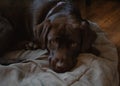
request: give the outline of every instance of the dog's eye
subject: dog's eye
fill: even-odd
[[[51,40],[50,43],[50,47],[55,48],[59,47],[58,46],[58,42],[55,40]]]

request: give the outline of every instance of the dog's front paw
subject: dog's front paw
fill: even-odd
[[[34,50],[39,48],[37,44],[33,42],[29,42],[25,44],[25,49],[28,50]]]

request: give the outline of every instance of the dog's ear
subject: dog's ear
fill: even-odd
[[[83,52],[89,52],[89,51],[92,47],[92,45],[95,41],[97,37],[97,34],[93,31],[90,29],[89,22],[85,20],[84,19],[81,23],[80,27],[80,31],[81,45],[81,52],[85,53]]]
[[[50,20],[47,20],[45,21],[40,24],[39,24],[35,27],[33,33],[34,31],[34,37],[35,39],[38,44],[38,46],[42,49],[46,49],[47,47],[47,36],[50,30],[51,26]]]

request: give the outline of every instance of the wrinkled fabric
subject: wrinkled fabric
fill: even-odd
[[[41,49],[35,50],[23,50],[11,52],[5,55],[6,57],[11,58],[21,58],[26,59],[25,61],[18,63],[14,63],[6,66],[0,65],[0,86],[118,86],[119,81],[118,76],[118,72],[117,68],[118,62],[118,56],[116,48],[107,38],[105,33],[102,31],[101,30],[98,25],[94,23],[89,21],[90,22],[90,26],[92,30],[96,31],[96,32],[98,36],[95,42],[94,46],[101,52],[100,56],[96,56],[92,54],[88,53],[84,53],[79,55],[77,65],[70,71],[63,73],[57,73],[50,69],[47,57],[47,55],[44,55],[48,52],[45,50],[39,50]]]

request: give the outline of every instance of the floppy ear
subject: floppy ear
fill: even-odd
[[[47,47],[47,36],[50,30],[51,26],[50,20],[47,20],[45,21],[40,24],[39,24],[35,27],[33,33],[34,31],[34,37],[37,42],[39,47],[42,49],[46,49]]]
[[[82,53],[86,52],[90,52],[93,50],[89,51],[89,50],[94,48],[92,48],[92,45],[95,41],[97,37],[97,34],[93,31],[91,30],[89,26],[89,21],[88,23],[85,19],[84,21],[82,21],[80,26],[81,32],[80,30],[81,44],[81,52],[84,52]]]

